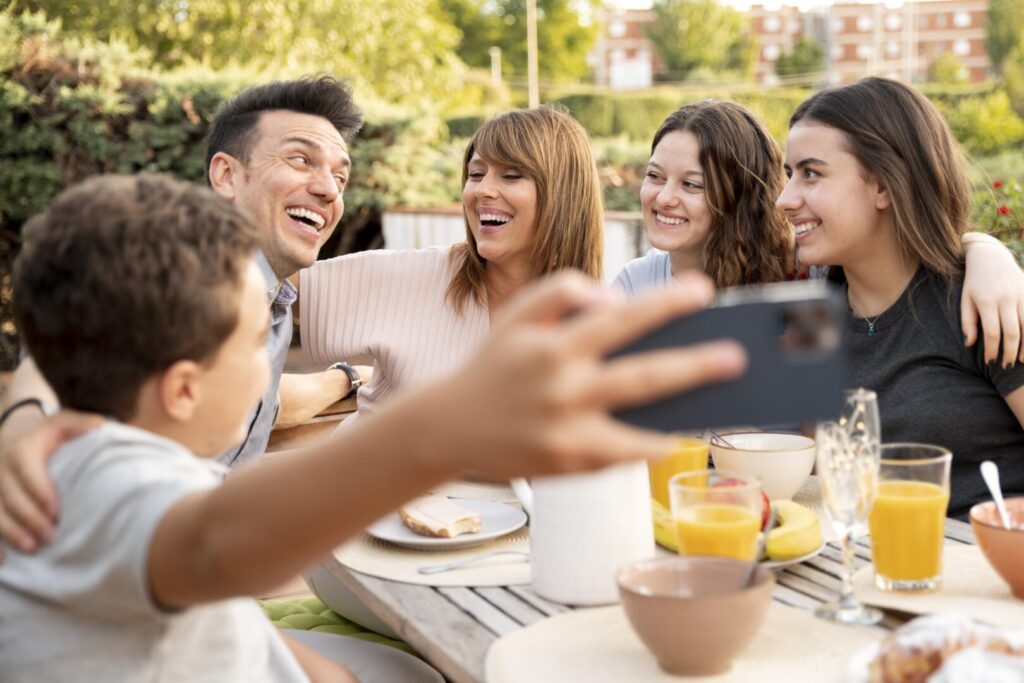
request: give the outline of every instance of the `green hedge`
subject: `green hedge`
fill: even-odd
[[[135,54],[120,45],[63,39],[58,25],[37,14],[7,11],[0,11],[0,246],[0,370],[14,363],[7,278],[23,224],[69,184],[97,173],[165,172],[197,183],[205,183],[204,140],[210,122],[221,102],[246,87],[267,81],[262,73],[235,69],[219,73],[198,69],[168,73],[147,71],[145,55]],[[447,130],[437,114],[399,110],[375,111],[372,103],[366,117],[368,122],[352,145],[353,175],[346,197],[346,217],[321,254],[330,255],[381,245],[380,221],[383,210],[400,203],[428,205],[448,202],[457,194],[459,158],[446,147]]]
[[[245,87],[266,81],[260,73],[241,70],[220,73],[193,69],[187,72],[161,73],[147,71],[121,46],[62,41],[57,25],[36,14],[0,14],[0,122],[0,224],[9,233],[17,233],[22,222],[45,206],[54,195],[70,183],[93,174],[107,172],[129,173],[143,170],[165,172],[194,182],[205,183],[204,140],[210,120],[222,102]],[[444,144],[447,133],[438,115],[394,110],[366,112],[368,122],[352,146],[354,175],[346,199],[346,217],[339,232],[350,232],[379,221],[380,211],[398,202],[448,202],[450,165]]]
[[[666,88],[634,92],[595,92],[553,93],[546,100],[566,106],[594,138],[622,136],[631,140],[648,141],[664,118],[680,106],[710,98],[734,100],[746,106],[763,120],[771,133],[780,141],[785,140],[789,118],[798,105],[812,93],[810,89],[792,88],[757,89],[753,88],[720,89]],[[921,89],[945,115],[957,137],[970,153],[988,154],[1024,143],[1024,121],[1013,110],[1005,91],[995,84],[957,86],[945,85],[924,85]]]
[[[680,106],[710,98],[735,100],[748,107],[764,120],[770,131],[778,137],[784,137],[790,115],[797,105],[811,93],[807,89],[744,89],[726,90],[722,89],[661,88],[645,91],[616,93],[598,92],[583,92],[551,95],[547,100],[567,107],[593,137],[609,137],[622,136],[634,140],[649,140],[664,118]]]

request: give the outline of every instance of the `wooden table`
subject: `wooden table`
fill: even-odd
[[[438,588],[393,582],[352,571],[333,561],[325,566],[339,581],[361,598],[369,608],[454,683],[476,683],[484,680],[484,664],[487,651],[494,641],[525,626],[573,608],[541,599],[527,586],[476,588]],[[819,555],[806,562],[777,570],[776,601],[809,610],[836,598],[840,588],[841,556],[838,546],[829,543]],[[975,540],[970,524],[947,519],[946,536],[952,542],[974,544]],[[857,545],[856,568],[870,563],[870,547],[864,542]],[[889,630],[906,621],[901,614],[888,613],[878,629]]]
[[[342,421],[357,410],[357,402],[355,396],[342,399],[327,407],[316,416],[300,424],[291,427],[275,429],[271,432],[266,453],[277,453],[312,444],[330,435]]]

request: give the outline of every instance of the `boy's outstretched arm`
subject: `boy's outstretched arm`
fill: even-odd
[[[656,458],[672,449],[672,436],[635,428],[611,418],[609,412],[740,375],[746,364],[741,347],[729,341],[604,360],[609,353],[671,319],[705,306],[713,296],[710,282],[701,275],[688,276],[677,285],[627,302],[579,275],[561,274],[531,288],[509,305],[487,344],[467,365],[446,378],[402,395],[379,413],[357,423],[341,437],[305,453],[268,461],[235,473],[218,489],[191,495],[174,506],[159,523],[148,554],[148,574],[153,597],[164,606],[182,607],[232,596],[257,594],[291,577],[383,515],[432,486],[470,469],[498,478],[593,469],[629,459]]]

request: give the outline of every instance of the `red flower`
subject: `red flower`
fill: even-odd
[[[994,189],[1001,189],[1003,186],[1003,181],[999,180],[996,180],[992,185]]]
[[[997,213],[1000,215],[1009,215],[1011,212],[1010,208],[1006,205],[997,205]]]

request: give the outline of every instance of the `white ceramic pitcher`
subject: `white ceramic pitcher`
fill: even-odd
[[[531,486],[521,479],[512,480],[512,488],[530,516],[532,587],[537,594],[552,601],[576,605],[594,605],[618,602],[615,574],[622,564],[655,555],[649,480],[646,465],[643,461],[619,465],[592,473],[535,478]]]

